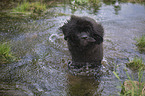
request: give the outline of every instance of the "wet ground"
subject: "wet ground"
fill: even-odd
[[[120,3],[117,7],[113,4],[108,5],[102,2],[99,6],[94,7],[80,6],[75,7],[74,5],[66,4],[60,4],[56,7],[49,9],[45,16],[38,18],[39,19],[27,18],[21,17],[23,18],[10,17],[1,15],[0,32],[0,42],[10,42],[13,51],[16,56],[21,59],[17,62],[9,64],[2,64],[0,68],[0,95],[9,96],[45,96],[119,96],[119,92],[121,91],[119,80],[114,76],[113,71],[116,70],[121,78],[121,82],[125,81],[127,78],[125,70],[126,66],[125,63],[129,62],[129,59],[136,57],[142,58],[145,63],[145,53],[141,53],[138,49],[135,44],[136,43],[135,38],[142,36],[145,32],[145,6],[140,4],[124,3]],[[67,64],[71,61],[71,57],[67,48],[67,42],[63,39],[63,35],[60,31],[59,28],[69,19],[71,14],[82,16],[87,16],[92,18],[103,25],[105,31],[104,42],[104,56],[103,65],[98,74],[98,70],[88,70],[84,72],[76,70],[72,70],[75,72],[70,72],[67,66]],[[137,73],[127,68],[129,74],[134,76],[134,79],[137,80]],[[60,13],[65,15],[58,16]]]

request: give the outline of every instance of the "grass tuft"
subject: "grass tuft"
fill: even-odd
[[[122,89],[120,95],[121,96],[145,96],[145,83],[143,75],[143,70],[141,69],[143,68],[139,69],[138,74],[138,81],[136,81],[130,77],[127,71],[126,70],[126,74],[129,80],[125,80],[123,84],[121,83],[122,81],[121,82],[120,78],[114,70],[113,72],[114,74],[118,79],[120,83],[120,85]],[[142,81],[144,82],[141,82]]]
[[[3,64],[11,62],[15,60],[15,58],[12,53],[11,50],[11,48],[9,44],[7,43],[5,43],[1,44],[0,42],[0,64]]]
[[[145,66],[142,60],[142,59],[135,57],[132,61],[131,59],[129,63],[126,63],[126,66],[133,70],[137,70],[137,71],[142,68],[145,69]]]
[[[136,44],[140,50],[145,50],[145,35],[144,35],[141,37],[136,39],[137,43]]]
[[[46,10],[46,4],[43,4],[39,2],[35,2],[31,3],[27,2],[23,2],[22,4],[18,4],[18,6],[12,10],[12,12],[19,13],[35,13],[40,14]]]

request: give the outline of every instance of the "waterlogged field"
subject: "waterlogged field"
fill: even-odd
[[[54,8],[45,9],[47,10],[43,16],[36,18],[20,16],[19,17],[15,16],[16,17],[1,14],[0,33],[0,43],[8,42],[11,46],[11,50],[14,56],[20,58],[15,62],[0,65],[0,95],[7,96],[14,96],[18,95],[25,96],[119,96],[121,91],[120,82],[122,83],[128,79],[128,75],[134,77],[134,80],[138,80],[138,72],[133,70],[125,65],[136,57],[141,58],[142,62],[145,62],[145,53],[139,49],[136,45],[136,38],[142,37],[145,33],[145,6],[142,4],[124,3],[118,2],[118,6],[116,2],[98,2],[94,3],[82,2],[70,2],[72,3],[58,4]],[[60,31],[59,28],[69,19],[72,14],[80,16],[87,16],[92,18],[103,25],[105,31],[104,44],[104,56],[103,65],[99,72],[96,70],[89,70],[84,72],[76,70],[77,71],[72,72],[68,69],[67,64],[71,61],[71,57],[67,48],[67,42],[63,39],[63,35]],[[120,79],[120,81],[117,79],[113,72],[116,72]],[[142,81],[145,80],[145,73],[143,70],[143,77]],[[126,71],[128,74],[127,76]]]

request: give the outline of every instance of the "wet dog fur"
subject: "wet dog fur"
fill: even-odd
[[[104,30],[101,24],[97,23],[94,19],[87,17],[80,17],[72,15],[70,20],[61,27],[60,28],[62,31],[64,35],[64,39],[67,41],[68,47],[72,57],[72,65],[77,66],[83,66],[87,63],[92,63],[93,65],[93,67],[101,64],[101,62],[103,58],[103,42]]]

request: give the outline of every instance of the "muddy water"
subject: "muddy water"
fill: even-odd
[[[125,64],[130,61],[128,60],[136,56],[142,58],[145,62],[145,54],[140,52],[135,45],[135,38],[142,36],[145,32],[145,5],[126,3],[120,3],[118,7],[113,4],[107,5],[103,2],[99,7],[95,8],[79,7],[75,7],[71,5],[67,4],[63,7],[61,5],[50,9],[52,16],[49,12],[43,17],[36,19],[28,18],[30,19],[1,16],[0,31],[0,42],[10,42],[13,51],[16,56],[20,58],[19,62],[9,64],[5,64],[1,65],[0,70],[0,95],[9,96],[71,96],[119,96],[119,93],[121,90],[118,79],[114,76],[113,71],[117,70],[122,82],[127,79],[126,73],[124,69],[126,67]],[[71,57],[68,51],[66,42],[63,38],[63,34],[57,29],[61,26],[69,19],[71,14],[74,14],[80,16],[88,16],[94,19],[99,22],[103,25],[105,30],[104,45],[104,64],[100,70],[101,74],[94,70],[90,72],[95,74],[90,76],[88,71],[85,71],[86,73],[76,71],[74,72],[70,72],[67,67],[67,64],[71,61]],[[134,79],[137,80],[137,73],[133,72],[127,68],[129,74],[134,75]],[[55,16],[59,13],[67,15]]]

